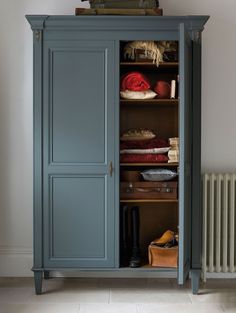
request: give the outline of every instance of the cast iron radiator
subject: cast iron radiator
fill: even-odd
[[[236,216],[236,174],[224,173],[219,174],[213,173],[206,174],[203,174],[203,256],[202,262],[203,276],[204,281],[207,273],[236,273],[236,242],[235,238],[236,230],[236,224],[235,220]]]

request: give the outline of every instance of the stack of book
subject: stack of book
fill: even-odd
[[[171,148],[168,153],[168,159],[169,157],[168,163],[178,163],[179,161],[179,138],[177,137],[173,137],[175,138],[169,138],[169,143]]]
[[[75,15],[163,15],[163,10],[159,8],[159,0],[89,0],[90,5],[90,9],[80,8],[76,8]],[[84,1],[89,1],[87,0],[81,0]]]
[[[92,8],[126,8],[131,9],[140,8],[138,9],[158,8],[159,6],[159,1],[157,0],[89,0],[91,9]],[[86,0],[81,0],[84,1],[88,1]]]

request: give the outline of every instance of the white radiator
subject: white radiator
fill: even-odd
[[[235,238],[236,230],[236,225],[235,220],[236,214],[236,174],[226,174],[228,173],[220,174],[211,173],[203,175],[203,258],[202,262],[203,270],[203,278],[205,281],[206,273],[235,273],[236,269],[236,242]]]

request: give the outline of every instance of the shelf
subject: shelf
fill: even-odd
[[[122,199],[121,198],[120,203],[178,203],[178,199]]]
[[[178,99],[149,99],[144,100],[124,99],[120,99],[120,104],[123,105],[136,106],[149,105],[154,106],[171,105],[178,105],[179,101]]]
[[[132,268],[124,266],[125,267],[120,267],[119,270],[130,271],[147,271],[164,272],[173,272],[173,273],[177,272],[177,268],[163,267],[155,267],[148,264],[144,264],[146,265],[143,265],[137,268]]]
[[[178,62],[164,62],[160,63],[158,67],[157,67],[155,63],[149,62],[120,62],[120,65],[123,66],[140,66],[147,67],[164,68],[176,68],[180,65],[179,64]]]
[[[179,166],[179,163],[120,163],[120,166],[130,166],[135,167],[140,166],[144,166],[161,167],[174,167]]]

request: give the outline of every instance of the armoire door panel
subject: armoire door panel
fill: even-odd
[[[94,176],[90,175],[60,176],[51,176],[49,180],[49,198],[46,200],[49,205],[45,212],[46,227],[45,232],[45,243],[47,243],[45,247],[45,264],[50,267],[52,265],[61,267],[70,266],[76,266],[89,267],[94,266],[99,267],[103,265],[108,267],[113,265],[113,258],[112,254],[114,245],[114,237],[112,233],[114,226],[114,214],[111,208],[112,204],[107,196],[108,192],[111,192],[107,177],[100,175]]]
[[[180,150],[179,173],[179,263],[178,280],[180,284],[183,284],[189,273],[191,258],[190,252],[191,240],[191,184],[191,144],[192,126],[190,122],[192,115],[192,106],[191,89],[192,77],[191,68],[192,42],[186,29],[184,24],[180,24],[179,52],[180,72],[180,99],[179,118]]]
[[[45,80],[45,87],[48,96],[45,100],[48,108],[47,112],[50,126],[49,133],[49,158],[50,163],[55,163],[105,164],[107,161],[107,133],[109,126],[108,116],[109,108],[114,101],[113,84],[113,77],[109,77],[109,71],[113,65],[112,60],[113,56],[112,45],[111,43],[100,45],[79,42],[73,46],[63,45],[59,47],[54,44],[45,47],[45,54],[48,56],[44,67],[48,69]]]
[[[87,268],[96,267],[114,267],[114,248],[115,244],[114,221],[115,202],[114,198],[115,182],[115,177],[109,175],[109,163],[114,164],[114,73],[114,42],[110,41],[97,42],[93,41],[51,41],[44,44],[44,60],[43,147],[43,206],[44,266],[66,268],[75,267]]]
[[[52,184],[52,197],[53,201],[51,204],[50,211],[52,236],[51,240],[52,258],[81,258],[85,257],[90,258],[106,258],[105,238],[106,232],[105,222],[107,217],[107,207],[106,198],[105,177],[77,177],[73,178],[69,177],[54,178]],[[93,197],[89,196],[90,187],[93,186]],[[91,238],[90,243],[84,239]]]

